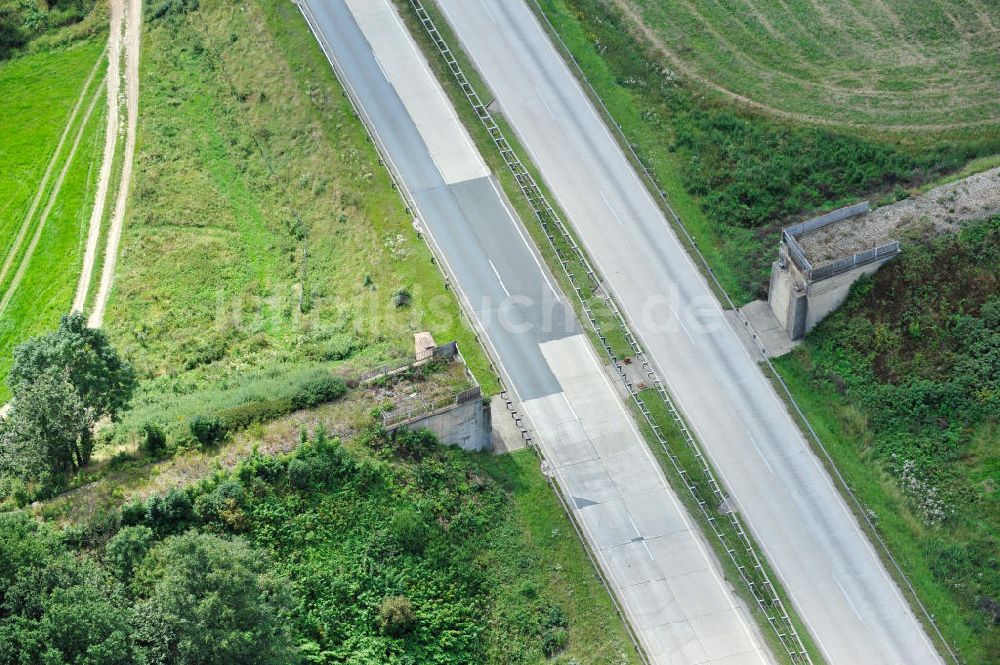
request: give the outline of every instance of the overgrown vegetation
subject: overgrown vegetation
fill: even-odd
[[[776,363],[855,491],[870,508],[881,532],[913,580],[942,630],[970,663],[996,662],[1000,647],[1000,449],[997,444],[1000,426],[1000,216],[967,225],[957,234],[907,244],[903,254],[874,275],[856,284],[847,303],[809,335],[804,345]]]
[[[909,150],[839,130],[778,121],[705,96],[696,85],[675,75],[663,55],[634,32],[616,4],[599,0],[540,0],[542,8],[638,154],[668,194],[670,201],[698,242],[723,285],[738,302],[761,296],[775,248],[778,229],[797,215],[903,187],[915,186],[941,173],[958,169],[971,158],[1000,151],[1000,138],[991,141],[942,142],[931,148]]]
[[[220,474],[193,487],[134,501],[60,533],[8,514],[0,531],[0,549],[9,565],[0,572],[0,632],[11,651],[0,655],[5,663],[19,647],[50,655],[50,662],[155,663],[250,662],[265,663],[536,663],[553,657],[558,662],[636,662],[618,620],[530,451],[502,458],[474,455],[440,447],[427,432],[403,432],[391,438],[374,429],[348,448],[319,431],[287,457],[251,456],[234,473]]]

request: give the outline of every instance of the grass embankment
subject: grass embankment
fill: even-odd
[[[670,73],[671,62],[645,39],[613,4],[594,0],[539,0],[542,9],[623,132],[697,242],[723,286],[738,304],[762,295],[780,227],[808,212],[853,202],[862,197],[904,196],[905,189],[959,168],[970,159],[998,152],[1000,136],[984,138],[981,133],[969,138],[903,148],[872,138],[826,127],[814,127],[769,118],[711,98],[695,83]]]
[[[0,135],[0,160],[6,167],[0,171],[0,244],[3,248],[0,264],[13,252],[9,269],[0,284],[0,299],[11,285],[26,254],[81,126],[83,133],[26,269],[0,318],[0,379],[4,378],[10,366],[12,349],[16,344],[53,327],[70,307],[79,272],[96,178],[100,164],[105,118],[105,102],[101,85],[104,63],[99,63],[105,40],[92,36],[64,45],[38,49],[0,63],[0,95],[4,100],[4,127]],[[25,220],[73,109],[96,63],[98,68],[65,139],[33,216]],[[84,126],[85,112],[97,94],[95,109]],[[5,382],[0,385],[0,402],[10,397]],[[20,233],[22,240],[15,249],[15,240]]]
[[[1000,663],[1000,559],[1000,447],[1000,401],[1000,302],[997,277],[1000,271],[1000,217],[967,225],[958,235],[908,244],[902,255],[870,278],[857,283],[847,303],[809,335],[800,349],[774,362],[851,487],[869,511],[882,535],[947,639],[968,663]]]
[[[134,361],[144,381],[137,401],[149,409],[156,402],[171,410],[181,401],[205,411],[228,407],[214,397],[252,379],[248,373],[279,375],[320,366],[338,370],[363,369],[395,356],[413,354],[413,332],[429,329],[440,343],[457,338],[468,363],[488,393],[497,388],[487,362],[404,207],[319,48],[293,3],[269,0],[236,4],[207,0],[191,13],[171,13],[146,21],[141,68],[143,87],[135,181],[106,325],[117,346]],[[412,297],[409,306],[395,306],[393,297],[404,288]]]
[[[489,392],[497,385],[444,283],[323,56],[293,3],[274,0],[231,3],[203,0],[194,13],[166,15],[146,23],[142,59],[143,100],[135,183],[107,326],[118,347],[135,361],[143,381],[132,411],[123,415],[122,427],[131,430],[152,419],[182,432],[193,417],[276,396],[319,368],[344,373],[412,352],[412,332],[430,328],[439,341],[457,338],[473,370]],[[282,463],[255,458],[247,467],[279,469],[270,479],[254,471],[231,478],[248,480],[242,532],[270,550],[301,593],[296,626],[310,655],[329,650],[333,658],[355,655],[354,662],[536,662],[566,646],[566,656],[581,662],[635,662],[627,634],[571,526],[529,451],[502,458],[443,450],[424,451],[417,460],[378,456],[359,446],[337,459],[348,472],[307,492],[289,489]],[[223,460],[207,450],[178,455],[158,465],[126,455],[108,461],[104,481],[122,478],[122,488],[103,481],[47,503],[40,513],[61,522],[90,507],[120,504],[127,494],[142,494],[162,476],[180,484],[232,459],[272,431],[306,416],[304,412],[235,433]],[[386,592],[410,594],[419,619],[415,636],[395,640],[379,633],[375,612]],[[401,552],[389,530],[393,514],[416,514],[431,543],[420,552]],[[372,403],[350,403],[328,405],[334,426],[350,433],[370,417]],[[413,296],[410,307],[395,307],[392,297],[403,288]],[[192,525],[228,530],[194,516]]]

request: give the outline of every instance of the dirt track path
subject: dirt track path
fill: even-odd
[[[0,284],[3,283],[12,267],[31,225],[30,223],[38,209],[49,180],[57,164],[64,145],[70,133],[77,116],[84,103],[87,93],[100,66],[103,54],[95,63],[86,80],[74,105],[71,110],[57,145],[39,183],[28,211],[23,219],[16,236],[0,269]],[[53,191],[52,196],[58,195],[58,186]],[[67,158],[72,161],[72,154]]]
[[[90,221],[81,272],[71,311],[82,312],[92,279],[101,229],[118,137],[119,118],[120,64],[122,47],[123,9],[122,0],[110,0],[109,5],[110,31],[107,50],[108,54],[107,84],[108,88],[107,101],[107,117],[104,148]]]
[[[89,325],[93,327],[101,327],[113,279],[133,167],[138,119],[139,73],[140,44],[142,13],[142,0],[111,0],[112,5],[126,3],[124,10],[125,36],[125,85],[127,118],[125,147],[121,177],[119,181],[115,205],[108,232],[100,283],[89,319]]]

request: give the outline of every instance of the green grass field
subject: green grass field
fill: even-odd
[[[105,100],[100,83],[104,65],[100,60],[104,45],[102,38],[90,37],[68,46],[39,50],[0,64],[0,95],[5,101],[4,129],[0,133],[0,161],[6,165],[0,172],[0,245],[4,262],[23,226],[25,234],[0,285],[0,298],[13,282],[78,132],[83,130],[80,141],[30,259],[8,305],[0,315],[0,380],[7,375],[13,347],[28,337],[52,328],[69,308],[77,282],[100,159],[105,120]],[[64,128],[91,72],[97,70],[63,145],[36,210],[25,227],[24,222]],[[97,100],[88,122],[84,125],[85,113],[96,94]],[[8,397],[6,383],[0,384],[0,401]]]
[[[905,0],[886,0],[879,2],[782,0],[739,0],[732,2],[663,2],[656,0],[618,0],[636,19],[681,76],[689,78],[709,93],[790,120],[859,128],[868,132],[989,131],[995,134],[1000,126],[1000,105],[996,104],[1000,83],[1000,4],[978,0],[933,0],[920,3],[918,9]]]
[[[142,106],[136,172],[106,325],[117,345],[135,361],[144,381],[143,398],[173,400],[178,396],[236,386],[245,374],[288,366],[371,367],[389,358],[413,353],[413,332],[430,329],[439,343],[457,339],[473,371],[489,392],[497,385],[486,360],[405,209],[318,46],[292,2],[247,2],[239,13],[223,2],[206,1],[192,14],[172,14],[145,23],[142,62]],[[403,288],[413,295],[410,306],[395,307],[392,297]]]

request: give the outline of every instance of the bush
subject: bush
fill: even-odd
[[[397,291],[393,296],[392,302],[397,308],[409,306],[412,301],[412,295],[407,289],[403,288]]]
[[[160,458],[166,455],[167,451],[167,440],[166,435],[163,429],[159,424],[152,422],[147,422],[140,428],[140,449],[143,454],[153,458]]]
[[[141,563],[152,546],[154,539],[154,533],[148,526],[125,526],[107,544],[105,550],[105,562],[118,578],[122,582],[127,584],[131,579],[134,571]]]
[[[418,512],[409,508],[405,508],[396,513],[391,519],[389,529],[395,540],[404,551],[415,554],[424,551],[429,534],[427,528]]]
[[[245,495],[243,487],[240,482],[230,480],[219,483],[211,492],[201,493],[194,502],[194,513],[201,520],[208,523],[219,523],[233,531],[239,532],[245,530],[247,522],[243,507]]]
[[[171,533],[186,525],[192,514],[192,504],[190,496],[184,490],[172,489],[162,496],[150,496],[146,503],[146,523],[159,533]]]
[[[213,415],[197,415],[191,421],[189,426],[191,435],[203,446],[209,446],[214,445],[224,440],[228,434],[228,430],[225,422],[219,416]]]
[[[398,638],[410,632],[415,624],[416,618],[410,600],[404,595],[385,597],[379,607],[380,628],[384,634]]]
[[[344,395],[347,391],[347,387],[344,381],[338,377],[328,376],[321,377],[304,383],[295,393],[291,399],[292,408],[297,409],[310,408],[326,402],[330,402]]]
[[[288,462],[287,472],[290,485],[294,488],[299,489],[304,489],[308,487],[311,481],[311,471],[310,466],[307,462],[300,459],[293,459]]]
[[[415,431],[402,428],[391,435],[392,446],[396,454],[400,457],[418,461],[435,450],[438,442],[435,434],[426,428]]]
[[[551,658],[565,649],[568,641],[568,631],[564,628],[557,627],[546,630],[543,634],[542,639],[542,650],[546,657]]]
[[[268,422],[287,414],[294,410],[290,399],[274,399],[258,402],[252,402],[222,410],[218,416],[224,421],[229,431],[233,431],[245,428],[252,424]]]

